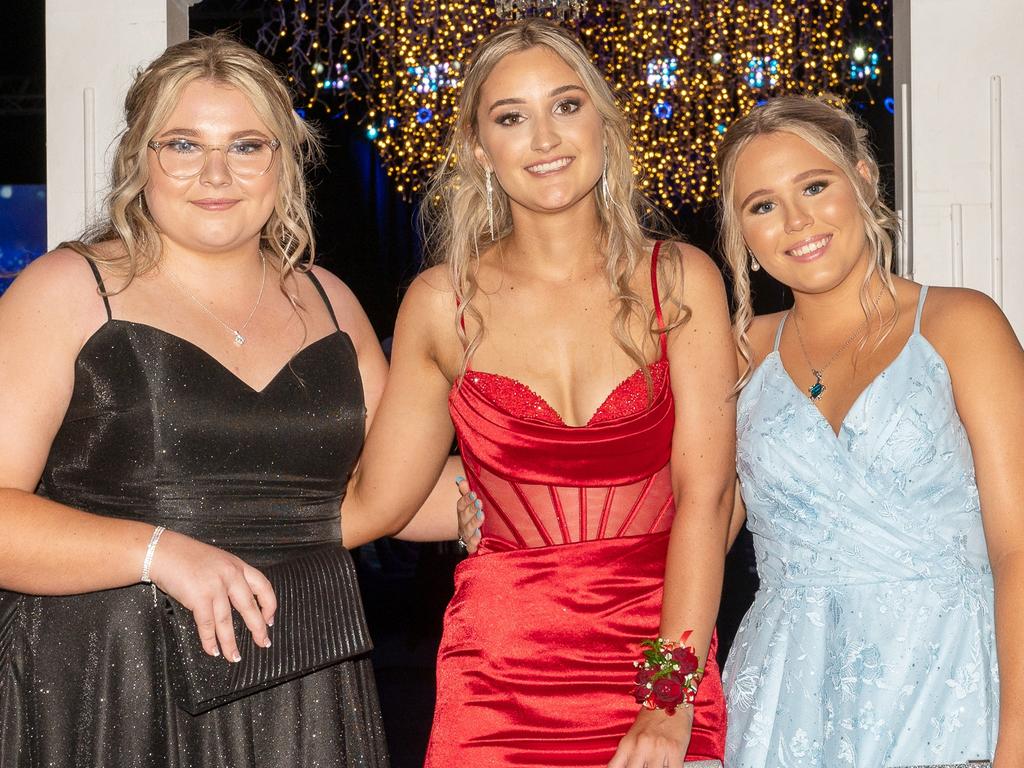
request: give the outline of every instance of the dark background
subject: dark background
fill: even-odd
[[[340,276],[357,294],[382,341],[391,335],[402,291],[419,269],[418,243],[414,228],[415,206],[397,196],[358,121],[320,120],[327,153],[326,162],[312,172],[319,262]],[[376,642],[375,659],[379,688],[395,768],[419,767],[429,730],[434,691],[433,662],[439,639],[443,611],[452,591],[452,572],[461,555],[452,543],[417,545],[383,540],[357,551],[366,607]],[[34,0],[5,0],[0,5],[0,26],[5,32],[0,61],[0,185],[45,184],[45,94],[44,3]],[[749,536],[744,533],[729,557],[719,625],[722,659],[757,584]],[[191,9],[190,22],[194,34],[229,29],[251,44],[264,19],[266,4],[241,0],[205,0]],[[891,64],[884,63],[882,80],[874,88],[874,106],[866,98],[852,102],[872,131],[887,193],[893,189],[893,119],[882,100],[892,94]],[[685,238],[717,257],[713,203],[694,209],[684,209],[672,221]],[[770,312],[789,307],[787,291],[761,272],[752,274],[757,312]]]

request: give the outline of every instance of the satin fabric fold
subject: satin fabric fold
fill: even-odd
[[[645,377],[635,373],[616,386],[586,426],[568,426],[532,388],[507,376],[469,371],[452,388],[448,401],[469,483],[486,505],[480,552],[459,566],[456,576],[456,592],[447,612],[438,663],[438,699],[425,768],[489,766],[604,768],[640,710],[631,693],[642,639],[658,636],[668,541],[675,510],[669,463],[675,418],[673,393],[669,384],[667,343],[661,335],[662,357],[650,366],[655,385],[649,397]],[[725,735],[725,707],[713,641],[706,675],[700,687],[690,758],[722,758]],[[656,316],[663,327],[658,295],[656,245],[651,260],[652,293]]]
[[[500,477],[530,484],[586,486],[596,483],[606,486],[626,485],[646,478],[665,465],[670,458],[674,402],[670,387],[666,384],[656,390],[651,405],[639,413],[581,427],[574,427],[515,417],[489,400],[473,382],[473,375],[470,371],[453,388],[449,399],[451,415],[460,439],[468,435],[473,459]]]
[[[668,533],[532,548],[493,551],[485,538],[480,554],[462,563],[456,573],[456,591],[445,617],[445,640],[437,662],[438,696],[432,738],[426,762],[427,768],[462,765],[604,767],[639,710],[631,695],[632,663],[637,657],[639,640],[658,635]],[[705,678],[698,692],[688,759],[721,758],[724,749],[725,715],[713,639]]]

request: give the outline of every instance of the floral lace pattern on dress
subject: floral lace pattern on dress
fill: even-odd
[[[738,472],[754,542],[761,587],[737,634],[724,674],[729,716],[726,762],[731,768],[861,768],[955,762],[992,757],[998,718],[998,680],[994,642],[993,585],[984,538],[971,448],[956,409],[946,364],[917,328],[898,356],[861,394],[836,435],[808,398],[794,385],[775,351],[766,358],[740,396],[738,407]]]

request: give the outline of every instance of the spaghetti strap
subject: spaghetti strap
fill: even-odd
[[[916,335],[920,335],[920,325],[924,306],[928,289],[928,285],[922,285],[920,289],[918,302],[913,333]]]
[[[321,283],[316,277],[311,269],[306,273],[313,285],[315,287],[328,311],[334,325],[337,330],[341,330],[331,303]]]
[[[783,316],[778,326],[774,341],[773,352],[777,352],[779,349],[781,338],[785,324],[789,315],[788,310]]]
[[[106,311],[108,321],[113,319],[110,304],[106,292],[104,283],[99,271],[93,260],[83,255],[83,257],[87,262],[93,274],[98,287],[98,291],[103,301]]]
[[[665,325],[660,300],[657,276],[657,269],[659,253],[662,245],[662,241],[656,241],[653,248],[651,260],[651,281],[653,301],[655,311],[658,322],[659,338],[662,354],[662,359],[667,359],[668,354],[667,349],[667,340],[665,330]]]

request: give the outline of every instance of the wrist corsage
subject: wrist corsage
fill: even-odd
[[[693,704],[704,670],[699,667],[698,658],[692,646],[684,645],[691,632],[686,631],[679,642],[662,639],[645,640],[641,643],[643,659],[633,663],[637,670],[633,694],[637,702],[647,709],[663,709],[672,716],[680,704]]]

